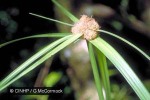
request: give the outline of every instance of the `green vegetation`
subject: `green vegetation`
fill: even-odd
[[[137,95],[141,100],[149,100],[150,96],[149,92],[147,90],[143,84],[138,77],[127,63],[117,51],[110,45],[106,41],[99,37],[98,37],[93,40],[87,40],[88,47],[92,68],[96,86],[100,100],[109,100],[111,99],[110,84],[108,70],[107,62],[106,61],[106,57],[110,60],[122,75]],[[53,56],[61,50],[72,43],[78,40],[82,35],[83,34],[71,35],[71,33],[58,33],[54,34],[50,33],[49,34],[45,34],[37,35],[26,37],[19,39],[13,40],[0,45],[0,47],[2,47],[14,42],[20,41],[20,40],[32,38],[49,37],[62,37],[45,47],[30,58],[27,60],[17,68],[1,81],[0,82],[0,92],[1,92],[6,88],[17,80],[19,79],[29,72],[34,69],[45,61],[49,58]],[[134,45],[130,42],[112,33],[102,30],[98,30],[101,32],[108,34],[117,38],[128,44],[134,48],[150,61],[150,57],[141,50],[141,49]],[[74,23],[78,21],[78,19],[73,15],[69,12],[55,0],[51,0],[60,8],[65,15],[71,19]],[[35,16],[50,20],[63,24],[71,26],[73,25],[67,23],[44,17],[36,14],[30,13],[31,14]],[[57,77],[56,80],[57,81],[60,79],[61,75],[54,75]],[[49,83],[44,83],[46,84],[50,84],[52,85],[56,83],[54,82],[53,84]],[[96,53],[97,55],[94,54]]]

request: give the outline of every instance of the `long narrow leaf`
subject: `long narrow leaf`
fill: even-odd
[[[52,1],[56,6],[60,8],[61,11],[62,9],[62,12],[74,22],[77,22],[78,20],[78,18],[77,18],[72,14],[68,11],[55,0],[52,0]],[[67,0],[66,1],[67,3]]]
[[[73,25],[68,23],[57,20],[43,16],[37,14],[31,13],[28,14],[41,18],[52,21],[62,24],[69,26],[73,26]]]
[[[115,66],[117,68],[127,81],[138,96],[141,100],[149,100],[150,96],[150,94],[149,93],[140,80],[132,70],[126,62],[120,55],[117,51],[106,42],[102,39],[101,38],[97,38],[91,41],[90,42],[102,52]]]
[[[26,69],[24,71],[19,74],[14,78],[5,84],[6,85],[0,86],[0,91],[1,91],[17,80],[32,70],[42,63],[49,58],[64,48],[76,40],[80,37],[81,37],[81,34],[76,34],[78,35],[73,35],[72,37],[68,39],[64,42],[49,52],[44,56],[38,60]]]
[[[111,100],[110,86],[109,75],[108,68],[106,60],[106,58],[103,53],[96,48],[97,59],[98,61],[98,65],[100,69],[100,74],[102,78],[102,82],[104,87],[106,98],[106,100]]]
[[[67,39],[71,37],[71,35],[69,36],[67,36],[56,41],[50,44],[41,50],[37,53],[31,57],[17,68],[12,72],[5,78],[1,81],[0,86],[0,88],[13,78],[17,76],[15,75],[19,75],[17,74],[19,73],[27,67],[36,60],[43,55],[53,48]]]
[[[71,34],[67,33],[48,33],[46,34],[41,34],[29,36],[21,38],[16,39],[6,42],[2,44],[0,44],[0,48],[12,43],[23,40],[27,39],[36,38],[49,37],[63,37]]]
[[[145,51],[143,51],[139,48],[127,40],[119,36],[107,31],[103,30],[99,30],[97,31],[102,32],[110,35],[116,38],[117,38],[122,41],[126,43],[135,49],[145,57],[150,61],[150,57],[145,53],[143,52]]]
[[[97,88],[98,94],[99,96],[99,100],[104,100],[103,90],[102,89],[102,85],[100,79],[99,72],[98,71],[98,67],[96,63],[96,60],[94,54],[93,48],[91,43],[88,43],[88,47],[90,58],[91,63],[94,77],[96,86]]]

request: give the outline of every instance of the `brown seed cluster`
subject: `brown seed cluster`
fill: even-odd
[[[82,15],[82,16],[78,22],[74,24],[74,25],[71,30],[72,33],[75,34],[83,34],[83,38],[87,40],[92,40],[96,38],[97,36],[97,30],[99,30],[100,26],[98,24],[95,20],[96,19],[91,18],[86,15]]]

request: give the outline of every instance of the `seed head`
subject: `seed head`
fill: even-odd
[[[97,34],[97,29],[98,31],[100,27],[97,22],[96,22],[94,18],[91,18],[86,15],[82,15],[82,16],[78,22],[74,24],[74,25],[71,30],[72,33],[75,34],[83,34],[83,38],[87,40],[92,40],[96,38],[98,33]]]

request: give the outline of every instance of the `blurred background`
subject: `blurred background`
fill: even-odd
[[[61,87],[64,93],[59,96],[51,95],[46,95],[42,96],[12,95],[0,94],[0,99],[23,100],[90,100],[98,100],[95,86],[88,56],[88,52],[84,41],[80,41],[66,48],[62,51],[56,54],[56,56],[47,60],[47,61],[35,69],[30,73],[26,75],[10,86],[13,87],[45,87]],[[128,40],[136,45],[144,51],[149,55],[150,53],[150,0],[58,0],[64,7],[77,17],[80,18],[84,14],[91,16],[97,20],[100,25],[102,29],[112,32]],[[58,32],[70,32],[71,27],[59,24],[29,15],[29,11],[30,12],[38,14],[73,24],[63,13],[49,0],[0,0],[0,43],[27,36],[32,35],[45,33]],[[39,38],[37,39],[30,39],[17,42],[9,45],[0,49],[0,81],[13,70],[27,59],[38,51],[43,47],[57,39],[55,38]],[[123,57],[129,64],[145,85],[150,91],[150,65],[149,61],[136,51],[132,48],[124,43],[106,34],[100,33],[100,36],[113,46]],[[108,60],[108,65],[110,70],[111,90],[112,94],[111,95],[113,100],[138,100],[138,98],[119,72],[115,69],[113,65]]]

